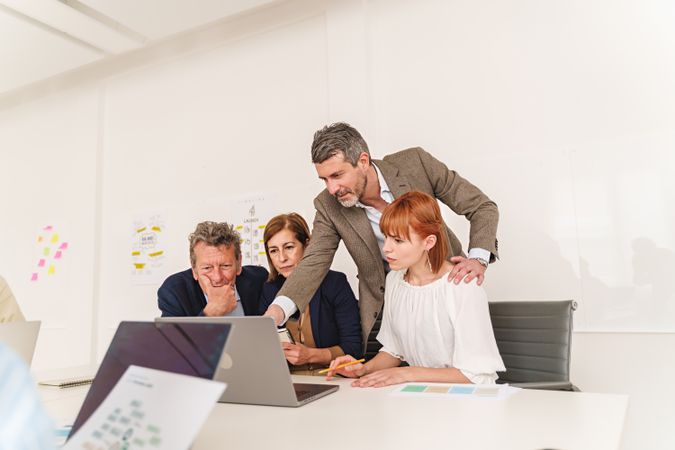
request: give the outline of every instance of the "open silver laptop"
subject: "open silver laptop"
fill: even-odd
[[[269,317],[250,316],[248,317],[220,317],[216,318],[196,317],[185,317],[157,318],[156,322],[172,322],[176,323],[197,322],[227,323],[232,325],[232,330],[228,339],[213,380],[226,382],[228,387],[219,402],[296,407],[301,406],[338,390],[339,385],[293,383],[273,320]]]
[[[38,335],[41,323],[40,321],[17,321],[19,322],[0,323],[0,341],[9,347],[15,352],[30,366],[32,361]]]

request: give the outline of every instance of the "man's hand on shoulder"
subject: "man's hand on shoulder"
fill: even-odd
[[[206,295],[208,299],[207,304],[203,311],[205,316],[223,316],[232,312],[236,307],[236,299],[234,282],[226,284],[222,286],[213,286],[210,279],[204,275],[199,275],[199,284]]]
[[[463,278],[465,283],[470,283],[475,277],[477,280],[477,284],[479,285],[483,284],[486,267],[476,259],[470,259],[459,256],[451,257],[451,261],[454,265],[448,277],[448,282],[454,281],[457,285]]]

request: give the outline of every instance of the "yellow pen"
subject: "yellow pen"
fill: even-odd
[[[352,365],[359,363],[363,363],[365,360],[363,357],[362,359],[356,360],[341,364],[332,369],[328,368],[320,370],[317,374],[323,374],[328,372],[332,370],[336,370]]]

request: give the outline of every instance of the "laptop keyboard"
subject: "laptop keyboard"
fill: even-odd
[[[293,385],[297,401],[301,404],[311,401],[317,398],[322,397],[337,390],[340,387],[328,384],[297,383],[294,383]]]
[[[313,393],[312,391],[301,388],[303,387],[295,386],[294,384],[294,386],[296,397],[299,402],[308,399]]]

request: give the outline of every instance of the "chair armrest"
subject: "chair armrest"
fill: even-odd
[[[514,383],[510,383],[511,386],[527,389],[550,390],[577,391],[580,390],[570,382],[564,381],[560,381],[558,382],[534,382]]]

